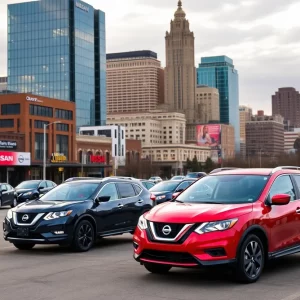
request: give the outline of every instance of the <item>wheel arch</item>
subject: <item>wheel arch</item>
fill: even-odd
[[[94,229],[95,240],[97,237],[97,224],[95,219],[91,215],[85,214],[81,216],[77,219],[77,220],[75,224],[74,228],[76,228],[78,224],[82,221],[86,220],[90,222],[91,222],[92,225]]]
[[[267,261],[269,256],[268,257],[269,251],[269,241],[268,236],[265,229],[262,226],[258,225],[252,225],[244,232],[239,242],[237,249],[236,257],[238,257],[238,254],[242,245],[244,241],[247,237],[248,236],[252,234],[255,235],[260,238],[261,242],[263,243],[265,260]]]

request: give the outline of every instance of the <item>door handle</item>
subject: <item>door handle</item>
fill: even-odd
[[[142,204],[140,203],[142,203],[145,201],[141,199],[136,203]]]
[[[118,207],[120,209],[121,209],[125,206],[123,204],[119,204]]]
[[[300,208],[297,208],[296,211],[297,214],[300,214]]]

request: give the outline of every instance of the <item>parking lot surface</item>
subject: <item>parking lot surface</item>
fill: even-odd
[[[118,237],[106,238],[87,253],[72,253],[68,249],[55,246],[36,246],[33,250],[23,252],[16,249],[10,244],[4,241],[2,237],[2,224],[1,224],[0,251],[0,300],[18,299],[27,300],[51,300],[56,299],[71,300],[82,299],[86,300],[99,299],[111,300],[115,299],[122,300],[152,300],[156,299],[161,300],[175,299],[200,300],[218,299],[223,300],[271,299],[276,300],[300,300],[300,288],[299,284],[300,272],[300,254],[284,258],[271,264],[265,271],[260,281],[254,284],[248,285],[238,284],[233,281],[229,273],[222,269],[206,270],[194,270],[174,269],[167,275],[162,276],[150,274],[132,258],[132,235],[126,235]],[[0,217],[1,223],[5,217],[7,209],[0,209]]]

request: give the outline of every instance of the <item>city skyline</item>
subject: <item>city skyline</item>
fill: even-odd
[[[262,4],[258,0],[248,1],[242,1],[238,4],[231,0],[223,4],[218,0],[200,3],[196,0],[183,0],[183,7],[186,12],[195,36],[195,67],[200,62],[200,58],[204,56],[223,55],[231,56],[240,74],[240,104],[251,106],[255,111],[261,109],[271,114],[271,95],[280,87],[294,87],[299,90],[298,79],[300,72],[293,66],[300,62],[298,55],[299,43],[296,39],[300,26],[300,21],[296,16],[300,4],[293,0],[287,1],[280,0],[272,1],[266,1]],[[149,49],[158,53],[158,59],[162,61],[162,66],[165,66],[164,37],[177,4],[177,0],[166,0],[162,3],[156,0],[149,1],[143,0],[134,0],[129,3],[118,0],[100,3],[95,0],[86,1],[96,8],[105,11],[107,18],[107,52],[118,52],[145,49]],[[25,2],[16,0],[3,0],[0,5],[0,15],[2,20],[0,24],[0,53],[1,57],[0,74],[6,75],[6,59],[7,55],[6,42],[6,20],[7,4]]]

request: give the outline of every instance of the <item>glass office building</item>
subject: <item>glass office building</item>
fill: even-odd
[[[105,13],[95,9],[85,2],[74,0],[41,0],[30,2],[8,5],[8,90],[39,95],[69,101],[74,101],[76,105],[76,126],[106,125],[106,49],[105,26]]]
[[[238,73],[233,64],[233,60],[225,56],[218,56],[214,57],[203,57],[197,69],[197,85],[205,85],[219,89],[220,105],[220,121],[224,124],[230,124],[234,127],[235,133],[235,146],[236,152],[240,152],[240,139],[239,104],[239,82]]]

